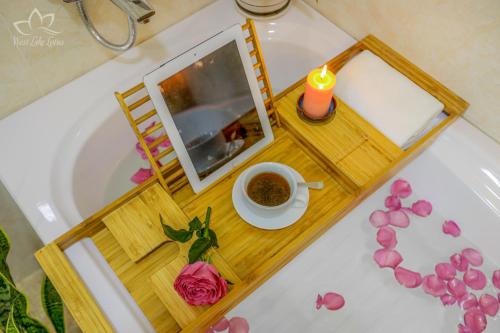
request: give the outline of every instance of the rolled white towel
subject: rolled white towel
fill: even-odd
[[[396,144],[401,147],[405,148],[414,141],[413,139],[420,134],[445,107],[441,102],[371,52],[365,50],[348,62],[337,74],[337,83],[334,93]]]

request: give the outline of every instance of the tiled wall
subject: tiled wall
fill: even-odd
[[[403,0],[305,0],[311,5],[345,31],[359,40],[371,32],[468,101],[472,105],[465,115],[466,119],[500,143],[500,104],[497,100],[500,96],[500,0],[417,0],[413,1]]]
[[[83,74],[114,56],[114,53],[99,45],[91,38],[81,21],[74,4],[67,4],[60,0],[0,0],[0,119]],[[139,25],[138,43],[148,38],[212,2],[214,0],[149,0],[157,13],[147,25]],[[120,41],[125,39],[127,34],[127,21],[124,14],[108,0],[85,0],[90,16],[99,30],[112,41]],[[45,47],[35,41],[35,46],[21,44],[20,40],[32,41],[31,36],[27,37],[21,33],[29,33],[27,25],[20,24],[18,32],[13,24],[17,21],[28,20],[35,7],[44,18],[41,24],[36,12],[31,21],[31,29],[43,37]],[[57,46],[48,47],[49,34],[44,31],[36,30],[41,26],[47,27],[57,33],[51,38]],[[55,14],[52,25],[50,15]],[[16,47],[14,37],[18,40]]]

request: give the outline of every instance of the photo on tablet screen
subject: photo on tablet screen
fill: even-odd
[[[157,84],[160,91],[198,176],[202,180],[209,175],[259,141],[264,138],[264,133],[245,72],[236,42],[233,40]]]
[[[256,78],[262,75],[260,68],[256,69],[241,27],[236,24],[201,42],[192,48],[171,59],[144,76],[144,83],[174,149],[176,157],[181,165],[194,193],[200,192],[261,151],[273,142],[274,137],[262,91],[263,82]]]

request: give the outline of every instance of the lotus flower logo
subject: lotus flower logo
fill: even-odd
[[[50,28],[53,25],[55,17],[54,13],[50,13],[43,16],[36,7],[31,13],[27,20],[22,20],[14,22],[13,24],[15,28],[21,35],[25,36],[29,36],[36,35],[39,30],[51,36],[54,36],[61,33]]]

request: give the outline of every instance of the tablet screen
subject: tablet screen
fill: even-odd
[[[236,42],[234,40],[157,84],[170,112],[191,160],[200,179],[204,178],[243,152],[264,137],[264,133],[245,73]]]

